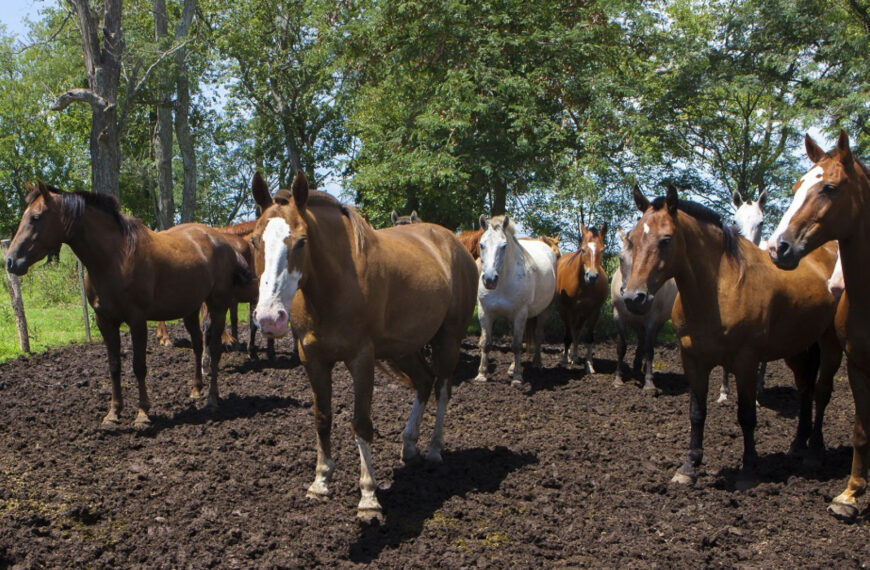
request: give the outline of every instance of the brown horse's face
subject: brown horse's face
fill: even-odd
[[[251,238],[254,254],[256,272],[259,279],[259,298],[253,317],[258,326],[267,337],[283,337],[289,332],[289,319],[290,305],[298,289],[303,286],[309,271],[310,260],[308,242],[308,230],[304,215],[304,208],[307,197],[307,182],[301,172],[294,181],[292,200],[280,198],[273,202],[271,198],[262,201],[255,190],[254,195],[263,210]]]
[[[678,261],[683,257],[684,245],[677,221],[677,198],[675,190],[669,188],[666,201],[667,207],[653,208],[643,195],[636,188],[635,193],[635,201],[643,215],[636,225],[628,234],[629,248],[631,252],[631,263],[629,275],[623,276],[626,281],[623,290],[623,299],[628,309],[637,314],[645,314],[652,305],[654,295],[667,280],[674,277]]]
[[[768,248],[772,261],[782,269],[795,269],[801,258],[827,241],[845,238],[850,235],[858,216],[862,194],[856,183],[856,167],[849,146],[848,135],[841,131],[836,152],[829,156],[807,135],[804,140],[808,156],[815,164],[795,185],[794,199],[770,240]]]
[[[5,262],[7,271],[17,275],[24,275],[30,266],[45,257],[49,252],[57,249],[66,238],[61,213],[61,203],[62,197],[51,192],[41,181],[36,186],[26,185],[31,193],[28,197],[30,201],[20,220],[17,230],[8,250]]]
[[[588,229],[581,224],[582,238],[580,252],[583,257],[583,263],[584,273],[582,277],[584,281],[587,285],[593,285],[598,278],[602,267],[604,248],[604,241],[607,229],[606,222],[598,231],[593,228]]]

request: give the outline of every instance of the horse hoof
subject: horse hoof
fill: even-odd
[[[479,374],[475,377],[474,381],[480,383],[486,383],[488,380],[485,375],[481,374]]]
[[[147,415],[139,414],[134,422],[133,426],[135,430],[140,431],[147,431],[152,427],[152,423],[150,419]]]
[[[320,501],[325,501],[330,497],[330,492],[327,487],[315,483],[308,488],[306,492],[306,497],[313,500]]]
[[[276,356],[276,352],[273,350],[267,350],[267,358],[270,360],[275,360]]]
[[[696,477],[678,471],[671,479],[671,483],[682,485],[694,485],[696,481]]]
[[[523,383],[521,379],[517,379],[515,378],[511,380],[511,386],[517,388],[522,387]]]
[[[586,372],[589,374],[595,374],[597,373],[595,369],[591,362],[586,363]]]
[[[437,465],[442,463],[443,461],[440,450],[436,449],[430,449],[427,453],[425,457],[425,461],[430,465]]]
[[[189,398],[192,399],[199,399],[202,395],[202,390],[199,388],[192,388],[189,394]]]
[[[854,521],[858,514],[858,508],[854,505],[845,503],[834,500],[828,505],[827,510],[831,515],[840,520],[848,522]]]
[[[106,430],[114,430],[119,428],[120,424],[119,420],[116,415],[111,416],[107,415],[101,422],[101,429]]]
[[[414,446],[414,447],[403,448],[401,459],[406,465],[409,464],[419,462],[420,456],[418,449]]]
[[[660,394],[660,390],[652,383],[645,383],[642,389],[644,393],[654,396],[658,396]]]
[[[209,397],[206,405],[206,409],[213,412],[218,410],[220,407],[219,398],[215,397]]]
[[[617,388],[623,387],[626,383],[620,378],[615,378],[613,381],[612,385]]]
[[[380,508],[359,508],[357,512],[357,518],[360,522],[367,523],[375,523],[373,522],[383,523],[384,519],[382,511]]]
[[[798,442],[793,442],[790,446],[788,451],[788,455],[794,457],[801,457],[805,455],[808,449],[806,445],[802,443]]]
[[[727,402],[727,395],[723,393],[720,393],[720,395],[716,402],[716,403],[721,404]]]

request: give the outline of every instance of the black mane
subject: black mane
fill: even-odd
[[[723,234],[723,243],[725,254],[737,263],[742,275],[743,267],[743,259],[739,247],[739,234],[735,225],[724,225],[720,214],[709,208],[693,201],[677,200],[677,210],[682,212],[701,222],[717,227]],[[657,211],[665,207],[666,203],[666,197],[657,197],[651,202],[652,207]]]

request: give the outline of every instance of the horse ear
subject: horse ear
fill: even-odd
[[[485,230],[487,227],[487,220],[485,214],[481,214],[478,221],[479,221],[479,225],[480,229]]]
[[[838,144],[837,142],[839,157],[840,161],[845,165],[850,165],[853,159],[851,150],[849,146],[849,137],[847,131],[841,128],[838,138]]]
[[[309,190],[307,178],[301,169],[299,169],[296,174],[292,183],[291,190],[294,201],[297,207],[300,211],[304,210],[308,199]]]
[[[820,162],[825,157],[825,153],[808,133],[805,136],[805,148],[808,157],[814,164]]]
[[[732,201],[733,203],[736,208],[740,208],[742,205],[744,201],[742,197],[739,192],[740,191],[735,190],[732,194]]]
[[[582,221],[580,224],[581,232],[581,239],[584,237],[587,232],[587,229],[585,225],[584,225]]]
[[[391,214],[391,220],[394,225],[395,225],[397,221],[399,216],[396,210],[393,210]]]
[[[650,207],[650,203],[648,199],[644,196],[640,189],[638,185],[635,185],[633,189],[633,198],[636,205],[639,211],[643,213]]]
[[[762,190],[758,197],[757,203],[758,203],[759,208],[763,208],[765,206],[768,196],[766,190]]]
[[[417,214],[416,210],[413,210],[410,216],[412,224],[413,223],[417,223],[419,220],[418,214]]]
[[[602,242],[605,241],[606,234],[608,229],[608,225],[605,221],[601,226],[599,231]]]
[[[620,227],[618,227],[617,230],[618,236],[623,243],[624,245],[627,241],[627,235],[625,231]]]
[[[40,179],[37,182],[37,188],[44,200],[49,200],[51,194],[49,189],[47,185]]]
[[[272,205],[273,201],[269,191],[268,185],[263,176],[258,170],[253,177],[251,185],[251,192],[256,204],[257,204],[261,211],[263,211]]]
[[[668,211],[671,216],[676,216],[677,209],[678,205],[678,199],[677,192],[676,188],[672,185],[668,185],[667,189],[666,198],[666,203]]]

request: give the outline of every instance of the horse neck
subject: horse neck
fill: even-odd
[[[116,221],[109,215],[90,206],[86,206],[81,216],[65,241],[71,248],[93,278],[117,270],[129,254],[125,247],[126,238],[122,233]]]
[[[839,245],[844,279],[847,291],[867,291],[870,287],[870,272],[867,268],[867,261],[870,257],[870,225],[866,220],[867,210],[870,206],[870,180],[863,173],[857,164],[859,180],[857,184],[860,198],[859,213],[856,217],[855,228],[849,237],[839,240]],[[865,305],[865,295],[849,295],[849,301],[851,305]]]
[[[719,289],[719,282],[724,279],[734,287],[738,281],[737,275],[723,269],[731,266],[730,260],[722,260],[726,255],[721,231],[712,226],[696,220],[683,212],[679,212],[679,224],[682,230],[685,247],[685,255],[674,275],[685,314],[705,314],[712,310],[718,310],[718,303],[711,301],[711,297],[715,297]]]
[[[350,220],[336,211],[337,216],[327,212],[318,212],[310,208],[306,215],[310,217],[308,221],[308,233],[310,268],[301,291],[307,302],[320,313],[341,304],[334,301],[342,298],[353,289],[359,289],[360,277],[364,271],[363,262],[368,247],[357,253],[356,237]],[[367,240],[374,239],[374,233],[369,230]],[[358,279],[348,279],[348,274],[355,274]]]

